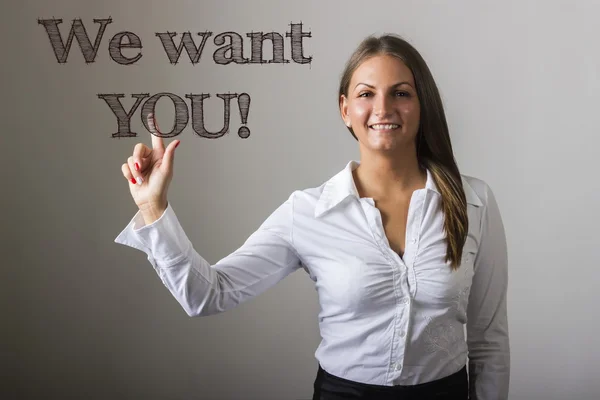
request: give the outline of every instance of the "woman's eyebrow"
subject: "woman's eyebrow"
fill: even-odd
[[[403,81],[393,85],[392,87],[396,87],[404,85],[412,86],[409,82],[405,81]],[[366,83],[360,82],[355,86],[355,88],[359,86],[359,85],[363,85],[373,89],[376,87],[374,86]]]

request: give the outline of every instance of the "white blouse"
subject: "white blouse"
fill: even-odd
[[[202,316],[223,312],[265,291],[299,268],[303,268],[314,282],[320,305],[319,324],[322,340],[315,355],[322,368],[333,375],[358,382],[381,385],[412,385],[439,379],[455,373],[468,363],[472,400],[507,400],[510,371],[510,354],[507,315],[507,245],[501,216],[493,192],[484,181],[463,175],[462,179],[468,205],[469,229],[460,268],[454,272],[445,260],[446,252],[441,196],[428,170],[426,188],[414,191],[410,202],[407,223],[405,252],[402,258],[392,250],[385,235],[380,214],[372,199],[359,197],[352,175],[358,163],[351,160],[344,169],[321,186],[293,192],[236,251],[212,265],[196,252],[183,230],[170,204],[161,218],[146,227],[139,211],[114,241],[144,251],[162,281],[190,316]]]

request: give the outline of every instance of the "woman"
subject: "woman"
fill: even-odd
[[[190,316],[208,315],[226,311],[269,288],[302,266],[315,282],[320,302],[319,324],[322,341],[315,354],[319,364],[313,399],[468,399],[487,400],[507,399],[510,361],[506,300],[508,275],[506,241],[500,213],[491,189],[481,180],[461,175],[455,162],[441,100],[432,75],[417,50],[399,37],[387,35],[364,39],[348,62],[340,83],[339,104],[342,119],[359,144],[360,162],[351,161],[343,170],[319,187],[296,191],[235,251],[211,267],[192,247],[167,200],[167,190],[173,171],[173,153],[180,141],[174,141],[165,149],[161,138],[153,135],[153,149],[139,143],[123,169],[139,211],[116,241],[145,251],[163,282]]]

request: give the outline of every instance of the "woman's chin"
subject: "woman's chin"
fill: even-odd
[[[377,138],[370,138],[369,142],[369,146],[372,150],[377,151],[392,151],[398,147],[398,142],[396,138],[388,137],[390,138],[383,138],[379,137]]]
[[[400,148],[410,146],[411,141],[408,137],[404,135],[401,129],[389,130],[376,131],[369,129],[366,138],[366,144],[370,150],[384,152],[396,151]]]

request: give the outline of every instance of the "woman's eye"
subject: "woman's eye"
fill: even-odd
[[[362,92],[364,93],[360,93],[359,96],[360,97],[367,97],[371,95],[371,93],[367,92]]]
[[[410,96],[408,92],[400,91],[395,94],[399,97],[408,97]]]

